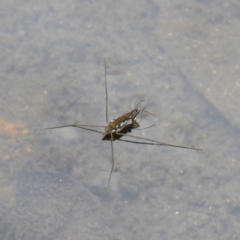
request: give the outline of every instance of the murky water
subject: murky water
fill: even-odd
[[[1,146],[0,175],[0,238],[4,240],[25,239],[208,239],[238,239],[239,209],[239,103],[239,59],[237,54],[239,42],[239,2],[199,1],[117,1],[34,2],[13,0],[1,2],[0,91],[1,114],[0,125]],[[111,155],[110,142],[100,141],[103,135],[73,128],[47,130],[43,128],[68,124],[106,124],[103,56],[108,62],[109,115],[111,119],[131,110],[142,98],[148,111],[157,116],[146,115],[140,126],[145,127],[155,123],[153,128],[134,132],[135,135],[184,146],[203,148],[202,152],[166,147],[138,145],[114,141],[114,150],[116,167],[108,189],[107,183],[111,167]]]

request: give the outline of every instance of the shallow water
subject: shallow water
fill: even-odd
[[[239,94],[238,74],[239,62],[237,51],[239,43],[239,2],[199,1],[117,1],[45,2],[13,1],[3,1],[1,7],[0,88],[1,117],[0,122],[1,147],[0,174],[0,238],[5,240],[22,239],[193,239],[238,239],[239,207]],[[108,189],[107,183],[111,166],[111,151],[109,142],[101,141],[102,135],[78,129],[42,130],[47,127],[76,123],[106,125],[103,56],[107,60],[108,70],[109,115],[111,119],[131,110],[141,99],[146,100],[142,105],[157,116],[145,115],[141,127],[157,124],[151,129],[134,131],[134,135],[185,146],[204,148],[202,152],[167,147],[135,145],[116,141],[114,147],[116,167]]]

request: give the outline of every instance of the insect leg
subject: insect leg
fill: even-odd
[[[195,150],[200,150],[202,151],[203,149],[192,148],[183,146],[170,144],[161,142],[146,138],[144,138],[136,136],[129,135],[125,134],[119,133],[116,132],[116,135],[119,135],[133,138],[145,140],[155,143],[156,144],[149,144],[152,145],[159,145],[172,147],[181,148]]]
[[[113,141],[113,135],[111,132],[111,146],[112,160],[112,165],[110,174],[108,182],[108,187],[109,185],[112,174],[114,166],[114,156]]]
[[[107,84],[107,66],[105,58],[104,59],[105,76],[105,87],[106,101],[106,123],[107,125],[109,121],[108,112],[108,99]]]
[[[84,127],[85,126],[90,126],[88,125],[67,125],[63,126],[53,127],[48,128],[44,128],[44,130],[51,129],[63,128],[70,127],[74,127],[79,128],[90,131],[99,133],[104,134],[104,132],[99,131],[92,129]],[[102,126],[94,126],[97,127],[104,127]]]

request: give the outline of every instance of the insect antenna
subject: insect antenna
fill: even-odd
[[[145,111],[145,106],[141,111],[140,121],[138,123],[139,127],[142,119],[143,113],[144,112],[145,112],[154,116],[155,116],[155,115],[147,111]],[[135,128],[135,130],[142,130],[150,128],[156,125],[154,124],[153,124],[149,126],[144,128]]]
[[[146,100],[141,100],[135,107],[134,109],[136,109],[140,104],[141,103],[145,101]]]
[[[145,106],[141,111],[140,119],[138,123],[140,125],[142,119],[143,113],[144,111],[145,113]],[[146,112],[147,112],[147,111],[146,110]]]

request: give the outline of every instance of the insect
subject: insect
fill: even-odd
[[[111,142],[111,152],[112,162],[111,171],[108,180],[108,186],[109,186],[112,174],[114,167],[114,151],[113,142],[116,140],[121,141],[138,144],[166,146],[194,150],[203,150],[201,149],[194,148],[183,146],[170,144],[161,142],[147,138],[137,136],[129,135],[132,130],[140,127],[140,123],[142,116],[143,112],[150,114],[145,108],[141,109],[137,107],[145,100],[140,101],[133,110],[129,111],[117,118],[109,121],[108,108],[108,101],[107,78],[107,65],[104,57],[105,80],[105,85],[106,107],[106,126],[100,125],[83,125],[73,124],[61,126],[45,128],[46,129],[52,129],[72,127],[78,128],[94,132],[103,134],[102,140],[107,140]],[[125,136],[131,138],[148,141],[147,142],[139,141],[134,141],[122,139]],[[100,127],[104,128],[104,132],[89,128],[90,127]],[[139,123],[137,119],[140,113],[141,114]],[[151,127],[154,125],[150,126]]]

